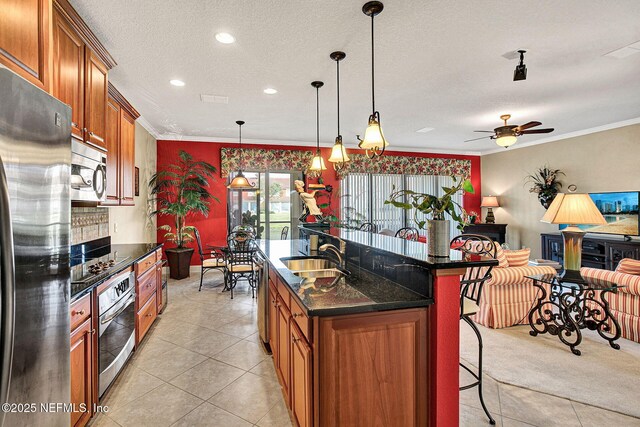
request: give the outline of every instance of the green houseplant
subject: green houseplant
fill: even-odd
[[[446,213],[457,223],[457,227],[461,232],[467,224],[467,216],[462,206],[453,200],[453,196],[459,192],[474,193],[474,188],[469,180],[452,176],[453,183],[452,187],[442,187],[443,195],[438,197],[430,194],[416,192],[412,190],[403,190],[393,191],[385,203],[409,211],[413,211],[413,220],[419,229],[426,229],[430,255],[436,257],[448,257],[450,240],[449,221],[446,217]],[[427,219],[420,218],[419,214],[427,215]]]
[[[166,249],[171,278],[178,279],[189,277],[190,260],[194,249],[185,246],[194,240],[193,234],[195,227],[186,224],[187,218],[197,213],[208,216],[210,200],[220,200],[209,192],[209,179],[213,178],[217,168],[207,162],[194,160],[190,154],[182,150],[178,153],[178,163],[168,165],[166,170],[159,171],[150,178],[149,186],[152,197],[157,202],[156,209],[150,215],[170,216],[174,218],[174,225],[164,225],[157,228],[166,231],[164,237],[167,242],[175,243],[176,247]]]

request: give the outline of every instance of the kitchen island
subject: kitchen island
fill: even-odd
[[[288,241],[259,241],[259,248],[268,263],[269,341],[285,399],[293,417],[300,426],[368,425],[437,426],[458,426],[459,298],[459,276],[469,266],[497,264],[493,261],[465,262],[457,250],[447,260],[428,257],[426,245],[386,236],[342,229],[301,229],[301,239]],[[340,248],[340,241],[345,242],[345,264],[341,272],[325,277],[324,273],[295,271],[294,262],[312,257],[333,259],[336,268],[340,261],[332,251],[318,252],[310,249],[309,238],[311,234],[319,235],[319,246],[328,242]]]

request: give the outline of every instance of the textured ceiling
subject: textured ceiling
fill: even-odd
[[[498,127],[500,114],[511,113],[513,125],[535,120],[555,129],[554,137],[621,122],[634,123],[640,116],[640,53],[620,60],[602,55],[640,40],[640,0],[535,0],[386,0],[384,11],[376,19],[376,102],[390,148],[418,151],[487,152],[496,148],[492,141],[462,142],[477,136],[472,130]],[[160,137],[225,141],[237,139],[235,120],[244,119],[243,139],[275,143],[313,143],[315,139],[315,90],[309,85],[312,80],[326,81],[320,92],[321,144],[330,146],[336,135],[335,63],[328,58],[333,50],[344,50],[348,55],[341,65],[342,132],[347,146],[355,147],[355,135],[363,133],[370,110],[370,19],[361,13],[362,0],[295,1],[291,0],[184,0],[70,0],[119,64],[109,74],[110,78]],[[527,49],[528,80],[513,83],[512,74],[517,61],[505,59],[502,54],[522,48]],[[200,94],[229,96],[228,104],[201,103]],[[213,36],[223,30],[236,36],[236,44],[222,45]],[[517,145],[547,140],[549,135],[523,136]],[[169,79],[183,79],[187,86],[178,88],[169,85]],[[276,87],[278,94],[269,96],[262,93],[265,87]],[[424,127],[435,128],[428,133],[415,133]]]

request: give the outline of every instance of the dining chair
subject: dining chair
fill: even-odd
[[[201,238],[198,230],[194,229],[201,265],[200,285],[198,290],[201,291],[203,283],[203,279],[206,272],[213,270],[218,270],[223,273],[225,290],[227,287],[227,276],[226,272],[227,266],[225,255],[221,249],[211,248],[208,257],[203,250]]]
[[[495,425],[496,423],[486,406],[483,395],[482,378],[483,344],[481,334],[471,317],[479,311],[479,303],[485,282],[490,279],[493,266],[468,267],[460,280],[460,319],[469,325],[477,337],[479,347],[478,356],[477,371],[460,361],[460,366],[472,375],[476,379],[472,383],[459,387],[460,391],[478,387],[479,400],[490,424]],[[450,246],[452,249],[462,251],[464,260],[496,259],[497,249],[492,239],[481,235],[463,234],[453,239]]]
[[[395,237],[401,238],[412,241],[418,241],[419,236],[419,232],[416,228],[410,227],[404,227],[400,229],[395,233]]]
[[[255,298],[255,292],[259,279],[259,267],[256,262],[257,247],[254,237],[250,234],[244,231],[238,231],[229,234],[227,241],[228,248],[227,257],[227,286],[230,291],[231,299],[233,299],[233,291],[239,280],[243,279],[247,280],[252,290],[252,297]]]
[[[365,222],[360,225],[359,230],[369,232],[376,232],[377,228],[373,223],[369,222]]]
[[[231,233],[238,232],[243,232],[252,234],[255,238],[256,234],[255,228],[252,225],[248,224],[240,224],[242,225],[237,225],[232,228]]]
[[[280,240],[287,240],[289,228],[288,226],[284,226],[282,229],[280,238],[282,239]]]

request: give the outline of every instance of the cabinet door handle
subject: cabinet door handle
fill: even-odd
[[[72,127],[77,127],[78,126],[77,123],[73,122],[71,122]]]
[[[94,329],[92,329],[91,332],[91,334],[95,335],[96,334],[96,330]]]
[[[86,128],[87,127],[83,128],[83,132],[87,132],[89,130]]]
[[[83,309],[79,311],[75,311],[74,310],[73,315],[79,315],[81,316],[85,314],[86,313],[85,309]]]
[[[292,334],[292,342],[294,343],[296,343],[301,340],[299,338],[295,338]]]
[[[302,314],[300,313],[293,313],[293,315],[291,316],[295,317],[293,318],[302,317]]]

